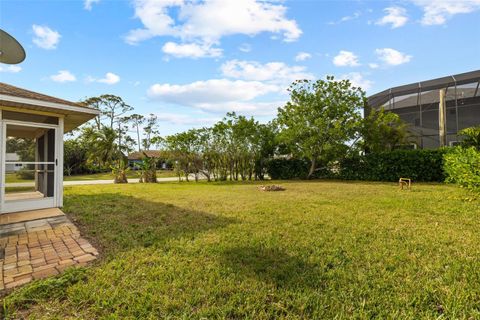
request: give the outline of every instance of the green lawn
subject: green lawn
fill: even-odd
[[[5,182],[8,183],[31,182],[33,182],[33,180],[24,179],[18,176],[14,173],[6,173],[5,176]]]
[[[202,319],[275,319],[279,318],[342,319],[476,319],[480,318],[480,201],[465,201],[464,191],[452,186],[429,184],[415,184],[412,191],[400,191],[394,183],[281,182],[288,190],[281,192],[261,192],[254,183],[211,184],[191,183],[81,186],[65,188],[65,211],[79,224],[84,235],[99,247],[103,258],[85,270],[71,271],[58,279],[40,281],[17,290],[6,299],[6,309],[9,315],[17,311],[24,316],[32,318],[77,319],[155,319],[159,318]]]

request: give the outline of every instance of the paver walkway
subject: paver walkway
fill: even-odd
[[[81,237],[78,230],[63,213],[53,217],[47,211],[46,217],[34,220],[0,225],[0,290],[12,288],[34,280],[58,274],[70,266],[76,265],[80,266],[96,259],[98,252],[89,242]]]

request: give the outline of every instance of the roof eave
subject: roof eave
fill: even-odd
[[[95,116],[100,115],[100,111],[95,109],[86,107],[69,105],[51,102],[41,100],[12,96],[8,95],[0,94],[0,101],[8,101],[23,104],[35,106],[41,106],[49,108],[56,109],[69,112],[91,114]]]

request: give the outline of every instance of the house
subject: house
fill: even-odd
[[[378,109],[383,108],[396,114],[409,125],[409,129],[414,139],[414,147],[429,149],[456,144],[459,139],[456,133],[465,128],[480,125],[480,70],[470,72],[394,87],[368,97],[368,106],[365,111],[365,115],[372,109]]]
[[[150,158],[155,158],[159,160],[159,162],[157,166],[162,169],[167,169],[168,165],[166,159],[167,157],[164,151],[156,150],[146,150],[142,151],[134,152],[128,155],[128,163],[130,167],[136,169],[145,157],[146,156]]]
[[[48,208],[62,207],[63,203],[63,135],[98,115],[100,111],[76,103],[9,85],[0,82],[0,213],[14,212]],[[6,172],[17,167],[31,175],[31,180],[10,183],[6,181]],[[15,150],[15,154],[28,154],[27,159],[21,159],[14,154],[6,152],[7,141],[15,140],[22,143],[13,144],[20,150]]]
[[[16,153],[6,153],[6,163],[5,172],[8,173],[13,173],[18,171],[23,167],[22,165],[18,163],[20,159],[19,155]]]

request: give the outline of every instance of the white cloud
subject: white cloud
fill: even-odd
[[[362,13],[358,11],[353,14],[354,15],[346,16],[343,17],[337,21],[332,21],[327,24],[331,25],[335,25],[352,20],[358,19],[362,14]]]
[[[287,8],[274,0],[217,0],[203,1],[181,0],[136,0],[134,4],[135,10],[135,17],[141,20],[143,28],[132,30],[128,33],[125,39],[127,43],[134,44],[158,36],[172,36],[180,39],[184,43],[189,44],[193,43],[205,45],[209,47],[215,44],[218,45],[222,37],[237,34],[241,34],[253,36],[263,32],[268,32],[276,34],[282,34],[285,42],[293,41],[298,39],[302,33],[295,20],[286,18]],[[175,18],[173,12],[177,13]]]
[[[60,70],[57,74],[49,76],[51,77],[49,78],[53,81],[61,83],[68,82],[72,82],[76,81],[76,77],[70,71],[66,70]]]
[[[167,54],[179,58],[189,57],[191,58],[214,57],[218,57],[222,55],[223,50],[219,48],[213,48],[207,45],[199,45],[194,43],[186,44],[179,44],[172,42],[166,42],[162,48],[162,51]]]
[[[353,52],[342,50],[341,50],[338,55],[334,57],[333,62],[335,66],[358,66],[361,64],[358,62],[358,58]]]
[[[107,72],[104,78],[98,80],[98,82],[108,84],[110,85],[118,83],[120,81],[120,77],[117,75],[113,73],[109,72]]]
[[[249,52],[252,50],[251,45],[247,43],[244,43],[240,45],[238,49],[242,52],[248,53]]]
[[[84,9],[86,10],[90,10],[88,11],[92,10],[92,7],[94,3],[98,3],[101,1],[99,0],[84,0]]]
[[[295,57],[295,61],[304,61],[311,58],[313,56],[309,53],[305,52],[299,52]]]
[[[380,49],[376,49],[375,52],[380,60],[389,65],[395,66],[407,63],[412,59],[412,56],[390,48],[384,48]]]
[[[19,66],[15,65],[7,65],[9,66],[0,65],[0,72],[7,73],[17,73],[21,71],[23,69]]]
[[[406,24],[408,20],[405,9],[401,7],[396,6],[394,7],[388,7],[383,10],[388,14],[386,15],[376,22],[377,25],[386,25],[390,24],[392,29],[400,27]]]
[[[314,79],[315,77],[302,66],[290,66],[282,62],[274,62],[262,63],[255,61],[229,60],[221,65],[221,71],[224,78],[199,81],[183,84],[158,83],[151,86],[146,93],[150,99],[215,113],[220,112],[234,111],[248,115],[265,116],[275,115],[277,108],[285,103],[288,98],[287,88],[294,80],[303,79]],[[176,119],[176,121],[183,121],[183,119]]]
[[[89,76],[87,77],[86,81],[89,82],[95,82],[109,84],[107,85],[112,85],[118,83],[120,80],[120,76],[117,75],[111,72],[107,72],[104,77],[99,79]]]
[[[256,112],[256,114],[271,114],[272,110],[272,103],[266,102],[254,102],[253,100],[271,93],[276,93],[281,90],[278,86],[257,81],[251,81],[220,79],[209,79],[211,80],[199,81],[183,85],[165,84],[155,84],[150,87],[147,94],[150,99],[204,110],[213,112],[238,111]]]
[[[375,69],[379,68],[379,65],[376,63],[369,63],[368,65],[371,69]]]
[[[340,75],[340,79],[349,79],[353,86],[359,87],[366,91],[370,89],[373,84],[372,80],[365,79],[361,73],[355,72],[350,72],[352,73],[345,74],[341,76]]]
[[[188,105],[189,104],[200,104],[212,102],[226,102],[234,100],[237,101],[247,101],[268,93],[278,91],[278,86],[270,85],[257,81],[251,81],[220,79],[212,79],[204,81],[198,81],[185,85],[155,84],[150,87],[147,95],[151,98],[158,98],[165,101],[175,103]]]
[[[414,4],[422,8],[424,12],[421,23],[425,25],[440,25],[446,23],[447,20],[458,14],[464,14],[473,12],[480,9],[480,0],[411,0]]]
[[[175,125],[181,125],[200,126],[211,125],[221,120],[221,117],[208,117],[194,116],[176,113],[156,113],[157,119],[162,122],[166,122]]]
[[[305,67],[299,66],[289,66],[282,62],[271,62],[263,64],[255,61],[248,61],[230,60],[221,65],[222,74],[227,77],[252,81],[265,81],[274,84],[276,84],[287,87],[292,81],[303,79],[314,79],[313,75],[307,72]]]
[[[33,42],[39,47],[45,49],[55,49],[61,37],[60,33],[49,28],[50,27],[37,25],[33,24],[32,27],[34,35]]]

